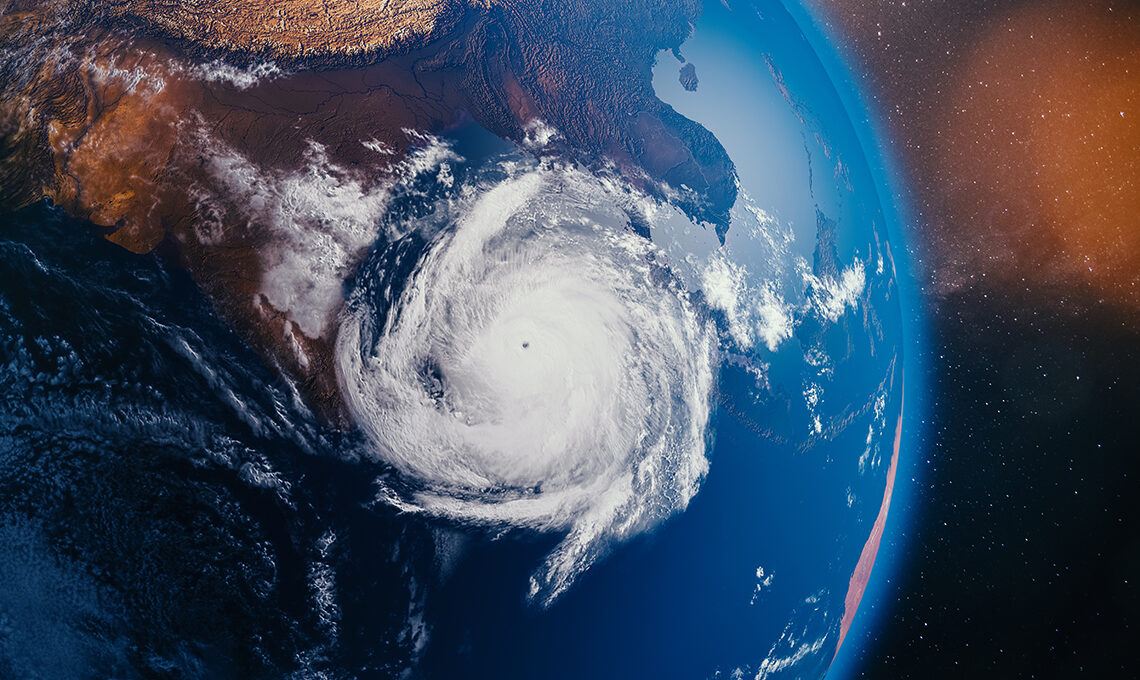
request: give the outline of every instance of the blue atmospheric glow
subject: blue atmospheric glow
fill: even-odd
[[[883,112],[877,111],[867,90],[859,84],[867,81],[867,74],[860,70],[855,59],[844,47],[843,37],[836,32],[828,32],[809,2],[785,2],[785,6],[818,56],[849,115],[877,189],[885,199],[880,201],[894,253],[900,304],[904,321],[903,328],[905,383],[905,409],[898,467],[891,508],[876,564],[851,632],[829,671],[829,677],[840,678],[854,677],[858,672],[861,657],[881,617],[889,613],[892,600],[898,595],[890,581],[907,560],[907,534],[921,520],[922,502],[919,495],[928,440],[928,387],[930,380],[927,309],[923,295],[922,274],[917,266],[914,246],[917,224],[914,216],[911,193],[905,183]]]
[[[146,649],[173,649],[153,667],[222,675],[256,652],[295,675],[408,674],[428,678],[810,678],[851,676],[893,594],[889,579],[906,556],[905,531],[916,521],[928,378],[923,306],[908,244],[909,200],[885,132],[844,52],[800,4],[710,0],[693,36],[679,49],[700,80],[695,92],[679,82],[680,61],[667,50],[659,53],[652,80],[659,98],[713,133],[738,168],[741,193],[722,244],[717,233],[608,169],[586,168],[499,137],[469,119],[430,138],[458,156],[387,202],[374,247],[344,285],[358,343],[336,345],[369,369],[354,372],[359,420],[378,413],[372,430],[330,428],[312,413],[300,391],[224,321],[188,272],[157,255],[133,255],[101,238],[92,225],[44,203],[13,213],[0,230],[0,459],[10,472],[0,482],[21,507],[44,508],[41,518],[0,517],[0,538],[13,543],[14,577],[0,586],[0,617],[32,622],[0,636],[0,651],[53,660],[67,678],[98,662],[117,678]],[[903,434],[891,509],[874,571],[842,650],[832,661],[851,574],[879,511],[900,403],[905,399]],[[535,435],[513,449],[510,484],[495,482],[496,456],[459,458],[498,430]],[[328,196],[323,165],[269,188],[287,198]],[[537,604],[527,585],[537,572],[564,576],[558,596]],[[531,447],[560,419],[576,449]],[[674,415],[696,432],[679,456],[670,447]],[[457,395],[478,406],[510,404],[483,421],[454,406]],[[75,538],[80,548],[59,558],[48,549],[52,534]],[[450,355],[476,358],[469,372],[443,371]],[[592,390],[549,387],[580,375]],[[526,427],[486,427],[534,412]],[[423,333],[397,337],[391,317]],[[155,611],[138,606],[137,593],[155,594]],[[377,386],[403,388],[390,404]],[[200,632],[228,650],[194,642]]]
[[[886,605],[883,600],[893,595],[889,583],[905,555],[905,534],[918,515],[917,491],[924,440],[927,373],[925,314],[910,250],[910,197],[893,157],[887,131],[854,73],[850,56],[844,54],[837,36],[827,34],[808,8],[793,2],[783,6],[801,31],[787,34],[760,28],[741,30],[751,17],[745,5],[734,3],[732,15],[717,2],[709,2],[693,36],[681,48],[681,57],[695,65],[699,81],[698,92],[686,92],[676,75],[678,63],[668,52],[661,52],[653,75],[656,94],[684,115],[702,123],[730,150],[745,190],[762,205],[771,206],[773,214],[793,225],[803,253],[814,245],[814,205],[829,214],[845,214],[856,219],[854,207],[841,205],[834,193],[814,190],[804,179],[812,169],[819,173],[820,141],[812,138],[776,86],[765,57],[777,68],[791,96],[801,93],[814,105],[834,99],[835,105],[813,110],[800,109],[801,116],[819,115],[821,131],[842,138],[846,127],[858,145],[870,180],[864,187],[874,193],[868,200],[882,215],[894,259],[901,308],[905,381],[903,433],[890,513],[872,575],[853,625],[828,675],[842,679],[855,673],[860,655]],[[804,39],[820,62],[815,64],[779,58],[779,54],[801,54]],[[781,7],[758,2],[756,14],[771,20]],[[809,168],[808,155],[814,153],[816,168]],[[778,164],[768,161],[772,155],[787,162]],[[827,75],[826,82],[818,82],[821,69]]]

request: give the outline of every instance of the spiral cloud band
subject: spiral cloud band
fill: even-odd
[[[649,529],[688,505],[707,470],[706,436],[714,378],[715,330],[676,282],[659,249],[630,230],[623,207],[632,194],[617,183],[562,164],[536,162],[515,168],[507,177],[471,186],[439,208],[450,216],[431,233],[417,233],[427,243],[398,292],[363,275],[338,333],[338,373],[351,414],[370,440],[375,455],[398,470],[409,488],[389,493],[389,500],[402,508],[479,525],[565,533],[565,538],[531,579],[530,598],[546,606],[612,545]]]

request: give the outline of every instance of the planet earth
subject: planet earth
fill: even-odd
[[[865,114],[843,95],[847,76],[824,56],[808,13],[768,0],[699,3],[695,0],[199,0],[9,0],[0,22],[0,676],[45,678],[823,678],[857,619],[886,526],[902,435],[904,325],[889,208]]]

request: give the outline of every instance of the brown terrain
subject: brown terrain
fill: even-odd
[[[163,246],[186,267],[220,311],[273,365],[297,383],[309,402],[329,424],[346,425],[332,361],[335,325],[295,320],[265,289],[266,272],[280,263],[282,234],[344,250],[346,279],[368,245],[336,236],[338,215],[315,214],[264,187],[306,171],[319,173],[324,186],[359,192],[363,203],[399,177],[409,150],[425,139],[407,130],[438,133],[469,117],[498,136],[521,141],[530,122],[540,119],[560,131],[569,146],[593,158],[608,158],[646,190],[664,195],[664,185],[681,192],[672,199],[694,218],[711,224],[723,235],[735,193],[733,164],[713,135],[654,97],[650,73],[657,50],[679,47],[700,11],[696,0],[568,0],[324,0],[203,0],[191,4],[172,0],[0,0],[0,203],[7,211],[44,198],[105,230],[108,239],[139,254]]]
[[[862,599],[866,591],[882,540],[891,501],[895,480],[902,433],[903,414],[901,405],[896,427],[891,458],[886,478],[886,486],[880,508],[869,537],[865,543],[855,568],[849,580],[849,586],[845,597],[844,610],[841,620],[840,633],[832,659],[834,661],[849,631]]]
[[[456,0],[237,0],[200,0],[193,2],[178,0],[107,0],[74,4],[92,15],[102,13],[110,19],[134,22],[151,31],[165,34],[195,45],[205,51],[223,50],[262,55],[272,58],[327,58],[338,60],[356,55],[387,55],[403,49],[421,47],[451,30],[467,5],[487,5],[479,0],[464,3]]]

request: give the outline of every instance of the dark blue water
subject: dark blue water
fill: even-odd
[[[833,647],[848,579],[882,498],[884,468],[863,476],[856,467],[870,418],[865,401],[885,375],[897,377],[901,333],[896,281],[888,274],[870,282],[864,308],[827,329],[806,322],[771,360],[772,391],[755,397],[755,377],[729,363],[721,373],[710,474],[689,508],[653,533],[617,547],[547,612],[525,603],[526,580],[559,537],[492,532],[402,516],[375,500],[377,478],[391,473],[359,454],[356,437],[322,428],[297,395],[214,311],[188,276],[159,255],[135,256],[101,239],[93,227],[41,204],[0,218],[0,596],[0,677],[87,678],[478,677],[497,678],[703,678],[759,662],[785,631],[798,640],[827,634]],[[803,349],[815,343],[839,360],[824,408],[856,424],[809,446],[804,443]],[[883,223],[871,171],[856,162],[851,174],[859,199],[837,209],[840,255],[870,257]],[[504,152],[503,142],[469,125],[452,131],[458,153],[476,161]],[[827,102],[837,102],[818,60],[777,56],[788,82],[818,82]],[[379,249],[363,272],[380,267],[395,282],[416,263],[415,239],[406,248]],[[803,38],[773,4],[768,14],[771,50],[803,51]],[[824,127],[852,138],[843,108],[829,105]],[[831,660],[829,648],[795,670],[805,678],[820,674]],[[390,219],[416,215],[431,201],[396,201]],[[888,391],[887,413],[898,414],[902,382],[896,379]],[[740,30],[741,23],[712,12],[712,30]],[[760,565],[775,581],[753,597]]]
[[[135,256],[100,239],[89,224],[71,220],[42,204],[0,220],[0,539],[0,677],[280,677],[295,670],[366,664],[397,670],[406,664],[413,639],[401,639],[411,601],[405,572],[430,566],[426,529],[395,520],[385,508],[372,508],[372,479],[383,472],[347,458],[354,443],[321,428],[295,395],[218,317],[188,277],[156,256]],[[324,563],[335,564],[333,622],[322,621],[315,577]]]

